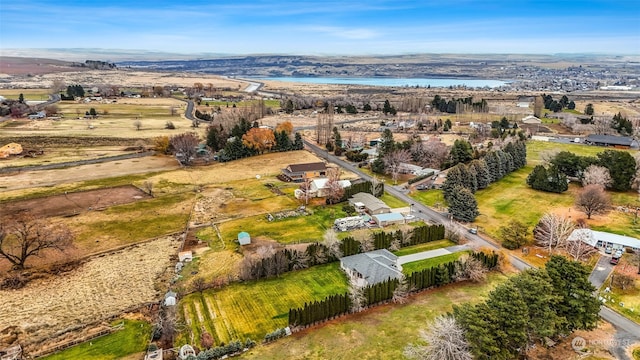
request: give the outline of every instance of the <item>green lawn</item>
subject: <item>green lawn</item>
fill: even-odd
[[[458,252],[427,259],[404,264],[401,266],[403,267],[402,272],[408,275],[412,273],[417,271],[421,271],[428,268],[437,267],[438,265],[457,260],[459,258],[463,255],[469,252]]]
[[[533,167],[541,162],[541,154],[547,151],[557,150],[562,151],[570,151],[576,154],[594,156],[605,149],[600,147],[571,144],[564,144],[536,141],[527,141],[527,166],[508,175],[501,180],[480,191],[475,194],[479,207],[480,215],[474,223],[479,226],[482,231],[495,238],[499,237],[499,228],[515,218],[525,223],[532,229],[544,213],[557,209],[571,209],[569,213],[574,212],[583,216],[578,210],[574,208],[575,196],[581,188],[578,184],[571,184],[568,191],[561,194],[549,193],[531,189],[526,183],[526,179]],[[590,226],[595,229],[634,236],[640,235],[640,225],[632,225],[633,215],[616,212],[611,212],[609,216],[610,220],[599,223],[591,222]],[[429,190],[413,192],[412,197],[426,205],[433,206],[438,203],[444,204],[441,190]],[[610,191],[614,205],[637,204],[638,195],[634,192],[619,193]]]
[[[384,192],[383,196],[380,199],[391,208],[400,208],[410,206],[406,202],[402,201],[391,195],[387,192]]]
[[[290,308],[303,306],[307,302],[323,299],[329,295],[347,292],[347,280],[345,275],[339,268],[339,263],[335,262],[331,264],[316,266],[309,269],[287,273],[278,278],[232,284],[221,289],[210,289],[203,292],[189,295],[181,300],[179,306],[179,313],[189,329],[177,339],[176,345],[182,345],[191,338],[190,331],[198,343],[203,328],[214,337],[216,344],[225,343],[237,339],[243,341],[248,337],[260,342],[265,334],[288,325],[288,312]]]
[[[373,359],[377,360],[404,359],[402,353],[405,346],[418,341],[419,330],[427,329],[429,323],[437,316],[452,310],[452,305],[467,302],[477,302],[486,297],[489,291],[506,279],[503,275],[494,272],[489,274],[487,282],[479,284],[465,282],[434,289],[411,296],[409,303],[402,305],[389,304],[377,307],[356,315],[348,316],[295,334],[268,345],[259,345],[240,357],[244,359],[276,360],[283,359],[295,360],[300,359],[310,360],[321,359]]]
[[[424,190],[412,192],[410,195],[411,197],[424,204],[431,207],[438,207],[438,203],[441,206],[445,206],[445,202],[441,190],[435,189],[429,190]]]
[[[42,358],[44,360],[82,360],[86,359],[101,360],[121,359],[125,356],[136,353],[145,351],[151,334],[151,325],[145,321],[123,320],[118,320],[111,325],[115,325],[124,322],[124,328],[111,334],[81,344],[52,355]]]
[[[443,248],[456,245],[453,241],[447,240],[445,239],[443,240],[434,241],[422,244],[406,247],[394,252],[395,256],[401,256],[408,255],[420,252]]]
[[[321,241],[326,230],[332,227],[335,219],[347,216],[342,210],[340,204],[332,206],[323,206],[308,208],[312,214],[271,221],[268,221],[264,214],[221,223],[219,227],[223,238],[226,243],[233,245],[238,233],[242,231],[247,231],[253,237],[262,236],[283,243],[314,242]]]

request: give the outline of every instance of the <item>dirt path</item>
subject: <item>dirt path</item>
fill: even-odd
[[[172,272],[172,264],[169,259],[170,255],[176,254],[179,242],[170,237],[165,237],[149,242],[132,246],[123,250],[93,258],[75,270],[62,276],[36,280],[19,290],[0,291],[0,330],[10,326],[17,326],[21,333],[19,341],[23,344],[33,344],[46,339],[56,334],[84,324],[100,321],[134,306],[160,300],[162,293],[154,287],[157,277],[167,270]]]

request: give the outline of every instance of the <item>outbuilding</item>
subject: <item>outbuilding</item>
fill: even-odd
[[[251,242],[251,238],[249,234],[249,233],[243,231],[238,234],[238,241],[240,245],[249,245]]]
[[[382,227],[394,224],[400,224],[405,223],[405,217],[400,213],[396,213],[392,212],[390,213],[378,214],[372,215],[372,219],[381,227]]]

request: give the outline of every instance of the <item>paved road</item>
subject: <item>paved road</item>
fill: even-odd
[[[385,189],[391,195],[412,205],[414,215],[430,222],[445,224],[449,223],[452,227],[456,228],[466,235],[465,237],[473,248],[487,247],[495,250],[499,250],[500,246],[477,235],[469,233],[467,228],[451,220],[448,215],[439,213],[409,197],[404,190],[394,186],[386,186]],[[366,180],[371,180],[372,177],[362,172],[355,166],[350,163],[340,159],[317,146],[311,142],[305,140],[305,145],[310,149],[318,156],[328,161],[336,164],[358,175]],[[510,261],[516,269],[523,270],[531,268],[530,265],[518,258],[510,255]]]
[[[453,221],[445,214],[438,213],[409,197],[404,190],[398,188],[393,186],[386,186],[385,189],[391,195],[412,205],[414,212],[413,214],[423,219],[434,223],[449,224],[453,227],[463,231],[471,247],[487,247],[496,250],[500,250],[500,246],[477,235],[469,233],[467,228]],[[615,327],[617,331],[615,337],[617,341],[611,348],[612,352],[620,359],[628,359],[624,353],[629,345],[640,340],[640,325],[626,318],[612,310],[603,306],[599,314],[601,318],[610,323]],[[363,173],[355,166],[330,154],[325,150],[313,143],[305,140],[305,145],[318,156],[328,161],[336,164],[354,173],[367,180],[371,180],[371,176]],[[520,271],[532,268],[532,266],[520,259],[510,255],[509,259],[512,265]],[[603,274],[597,273],[596,275],[592,274],[594,279],[600,279]]]
[[[427,259],[450,254],[463,251],[471,250],[471,247],[464,245],[456,245],[454,246],[421,252],[408,255],[401,256],[397,259],[401,265],[408,263]]]

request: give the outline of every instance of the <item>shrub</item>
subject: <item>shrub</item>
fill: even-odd
[[[167,121],[165,124],[165,129],[176,129],[175,125],[170,121]]]

